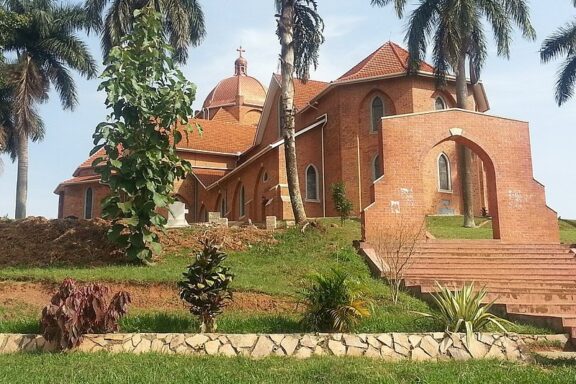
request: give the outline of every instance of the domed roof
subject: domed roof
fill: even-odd
[[[235,62],[235,72],[234,76],[225,79],[219,82],[213,90],[209,93],[204,102],[203,108],[211,108],[238,104],[238,103],[262,107],[264,103],[266,95],[266,91],[263,85],[255,78],[247,75],[247,61],[242,55],[243,49],[239,48],[240,55]],[[243,101],[239,100],[243,97]]]

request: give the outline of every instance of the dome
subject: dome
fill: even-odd
[[[248,61],[241,55],[244,50],[240,47],[239,51],[240,55],[235,61],[235,72],[234,76],[225,79],[219,82],[213,90],[212,90],[204,101],[203,108],[211,108],[239,104],[263,107],[266,95],[266,91],[263,85],[255,78],[247,75],[247,69]]]

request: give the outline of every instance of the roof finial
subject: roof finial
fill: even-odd
[[[236,60],[235,63],[235,75],[238,76],[243,75],[247,75],[247,61],[242,55],[242,53],[246,51],[244,50],[241,45],[237,50],[239,52],[239,56]]]

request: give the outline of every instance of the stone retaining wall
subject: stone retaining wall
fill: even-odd
[[[526,344],[537,342],[567,343],[567,335],[508,335],[481,333],[476,334],[470,345],[466,345],[465,334],[428,333],[414,334],[395,333],[373,334],[159,334],[147,333],[145,334],[118,334],[86,335],[77,350],[84,352],[95,352],[100,351],[138,353],[153,352],[173,354],[241,356],[256,358],[271,356],[292,356],[300,358],[322,355],[345,356],[362,356],[390,360],[400,360],[409,359],[418,361],[451,359],[464,360],[475,358],[490,358],[521,361],[529,358]],[[0,334],[0,353],[54,351],[54,343],[47,343],[41,335]]]

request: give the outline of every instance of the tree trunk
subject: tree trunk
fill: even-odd
[[[458,172],[461,182],[461,189],[463,205],[463,211],[464,221],[463,226],[467,228],[475,228],[474,213],[473,188],[471,169],[472,153],[469,148],[461,144],[457,144],[457,150],[459,159],[458,166]],[[463,109],[468,109],[468,105],[467,101],[468,95],[468,87],[466,77],[466,54],[464,50],[459,57],[456,78],[457,107]]]
[[[27,187],[28,189],[28,163],[29,159],[28,152],[28,138],[25,133],[20,133],[18,140],[17,157],[18,161],[17,166],[17,181],[16,198],[15,219],[21,219],[26,217]]]
[[[295,131],[294,94],[294,85],[293,81],[294,63],[293,28],[294,18],[294,0],[283,0],[282,5],[282,9],[279,22],[281,49],[281,128],[284,139],[286,170],[290,199],[293,212],[296,223],[301,223],[307,220],[300,191],[297,163]]]

